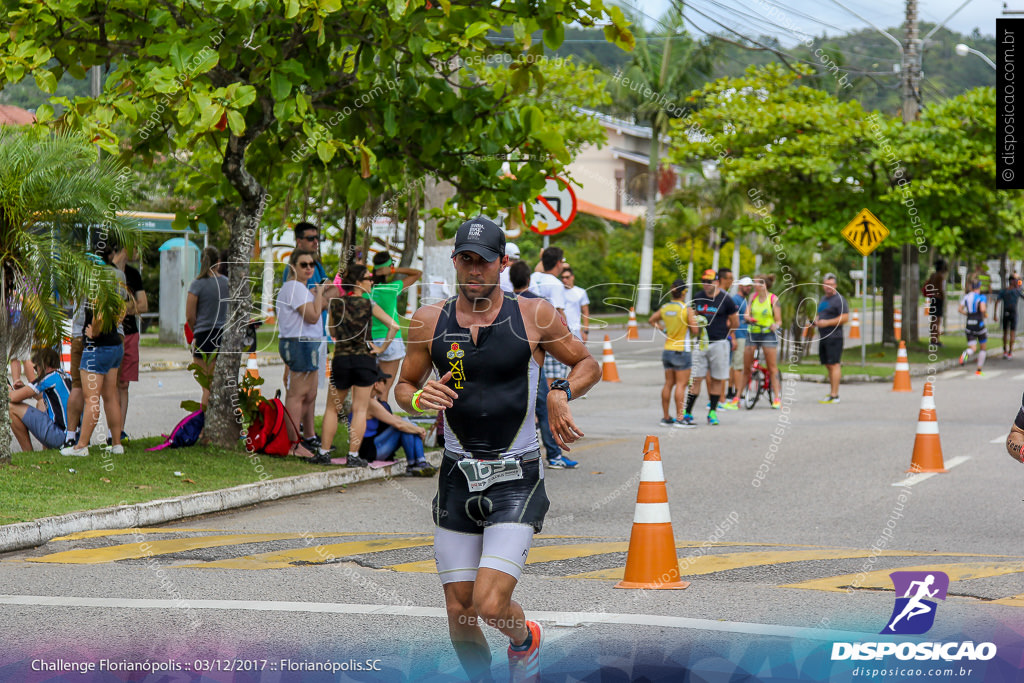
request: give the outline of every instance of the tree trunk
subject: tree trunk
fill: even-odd
[[[13,437],[11,426],[9,409],[10,401],[8,377],[12,347],[13,327],[11,315],[7,313],[11,308],[6,289],[7,273],[7,268],[0,268],[0,303],[4,308],[4,314],[0,316],[0,362],[0,412],[0,466],[10,465],[12,461],[12,451],[11,444]]]
[[[895,345],[895,336],[893,323],[895,287],[895,275],[894,248],[880,249],[879,264],[879,275],[882,287],[883,310],[882,319],[882,331],[881,340],[883,345]]]
[[[920,289],[919,252],[916,244],[905,244],[903,248],[903,262],[902,269],[903,273],[902,292],[902,329],[901,338],[909,344],[919,342],[918,315],[918,308]]]
[[[253,313],[250,267],[254,243],[266,205],[267,192],[245,167],[245,151],[251,139],[248,132],[245,140],[230,136],[221,170],[243,200],[232,224],[229,245],[229,293],[228,322],[224,329],[218,359],[210,388],[211,393],[205,416],[204,439],[226,449],[238,449],[243,417],[238,410],[238,385],[245,327]]]
[[[400,261],[400,267],[407,268],[411,267],[415,259],[419,244],[419,208],[420,194],[415,187],[409,192],[405,226],[404,248]]]
[[[345,269],[351,260],[354,253],[357,229],[357,214],[354,209],[348,208],[345,212],[345,221],[343,245],[341,269]]]
[[[646,316],[650,314],[650,296],[653,277],[653,256],[655,232],[656,201],[658,189],[658,170],[659,166],[660,142],[657,129],[652,126],[652,137],[649,161],[647,203],[644,219],[644,230],[641,257],[641,261],[636,298],[636,314],[640,316]]]
[[[450,295],[457,292],[454,267],[450,256],[454,243],[454,238],[445,239],[436,220],[428,218],[425,222],[424,233],[424,274],[422,282],[421,304],[426,305],[441,300],[445,288]],[[424,184],[423,196],[425,211],[442,207],[455,196],[454,187],[446,181],[440,181],[429,175]]]

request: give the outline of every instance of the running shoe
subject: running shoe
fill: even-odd
[[[771,408],[774,409],[779,409],[781,406],[781,401],[779,398],[775,398],[771,403]]]
[[[724,401],[718,404],[718,408],[724,410],[739,410],[739,398],[735,398]]]
[[[568,459],[564,454],[552,459],[548,459],[548,467],[554,469],[572,469],[578,467],[578,462]]]
[[[301,443],[309,450],[314,453],[318,453],[320,449],[322,444],[320,438],[316,435],[315,435],[301,439]]]
[[[720,423],[718,419],[716,411],[711,411],[708,413],[707,420],[709,425],[718,426]]]
[[[315,456],[307,460],[310,464],[323,465],[329,465],[331,462],[335,448],[332,448],[325,452],[321,453],[320,449],[314,450]]]
[[[353,468],[365,468],[369,466],[369,462],[366,460],[358,456],[348,455],[346,463],[346,467]]]
[[[86,457],[89,455],[89,451],[88,446],[80,449],[76,448],[72,444],[72,446],[65,447],[60,450],[61,455],[65,456]]]
[[[837,396],[834,397],[830,395],[819,401],[820,404],[836,404],[840,403],[840,398]]]
[[[970,351],[966,350],[960,355],[959,360],[959,365],[962,366],[964,365],[969,356],[969,352]]]
[[[662,418],[659,423],[662,427],[671,427],[676,424],[676,420],[673,418]]]
[[[976,370],[975,375],[975,376],[979,377],[983,377],[984,376],[983,372],[980,368]]]
[[[117,445],[112,445],[108,450],[111,455],[124,455],[124,449],[123,445],[119,444]]]
[[[686,413],[681,420],[677,420],[674,426],[678,428],[694,428],[697,426],[693,417],[692,414]]]
[[[531,683],[541,680],[539,675],[540,669],[539,652],[542,640],[542,629],[539,623],[527,620],[526,625],[530,632],[531,642],[529,648],[523,651],[516,651],[510,644],[508,651],[510,678],[510,683]]]
[[[432,477],[438,470],[425,460],[420,460],[410,465],[406,471],[410,476],[423,477]]]

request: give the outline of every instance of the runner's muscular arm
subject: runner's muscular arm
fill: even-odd
[[[1011,429],[1006,441],[1006,449],[1009,455],[1015,460],[1024,464],[1024,430],[1014,424]]]
[[[407,354],[402,364],[400,380],[395,384],[395,400],[403,410],[411,413],[442,409],[453,405],[452,401],[458,397],[457,393],[444,384],[451,379],[451,372],[446,373],[440,381],[427,379],[433,367],[430,355],[430,346],[437,319],[441,311],[441,304],[420,307],[413,315],[408,329]],[[418,409],[412,405],[413,395],[422,387],[423,391],[418,402]]]
[[[570,333],[562,317],[547,301],[540,299],[519,299],[528,333],[534,328],[539,347],[559,361],[571,368],[568,379],[573,398],[583,395],[601,379],[601,368],[582,342]],[[568,405],[568,398],[564,391],[554,390],[549,392],[547,400],[551,432],[560,447],[569,452],[568,444],[574,443],[585,435],[575,424]]]

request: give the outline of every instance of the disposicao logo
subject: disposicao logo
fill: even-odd
[[[949,583],[948,575],[938,571],[898,571],[890,574],[895,590],[895,605],[885,627],[880,633],[884,635],[921,635],[932,629],[938,605],[934,600],[946,600]],[[878,660],[894,654],[898,660],[936,661],[989,660],[996,656],[997,648],[992,642],[975,643],[971,641],[958,642],[837,642],[833,644],[831,660]]]
[[[897,595],[894,608],[887,625],[880,633],[885,634],[914,635],[924,634],[934,625],[937,603],[926,598],[945,600],[948,591],[949,579],[947,573],[936,571],[898,571],[890,574]]]

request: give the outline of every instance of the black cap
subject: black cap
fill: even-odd
[[[470,251],[479,255],[487,261],[492,262],[505,255],[505,234],[498,225],[486,217],[478,216],[463,223],[458,229],[456,233],[453,256],[464,251]]]

